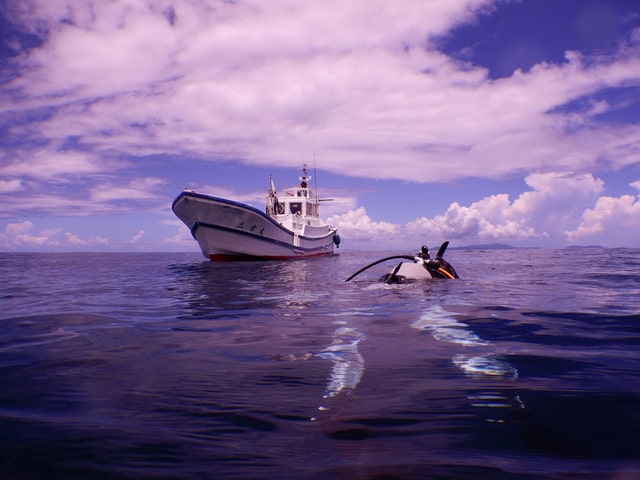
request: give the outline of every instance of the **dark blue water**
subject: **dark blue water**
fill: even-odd
[[[195,254],[0,254],[0,479],[209,479],[601,479],[624,480],[640,478],[640,250],[616,249],[470,251],[450,249],[446,256],[461,276],[460,280],[436,280],[406,285],[384,285],[374,280],[394,264],[376,266],[347,284],[343,280],[353,271],[385,255],[408,252],[346,253],[333,257],[282,263],[211,264]]]

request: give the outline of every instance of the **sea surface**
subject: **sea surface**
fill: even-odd
[[[376,279],[395,265],[393,261],[373,267],[347,283],[349,274],[382,257],[400,252],[344,252],[336,256],[287,262],[213,264],[196,253],[150,253],[0,254],[0,479],[537,479],[640,479],[640,249],[468,250],[450,248],[446,256],[462,278],[395,285],[382,284]]]

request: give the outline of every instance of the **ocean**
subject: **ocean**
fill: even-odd
[[[389,286],[376,280],[394,266],[392,261],[369,269],[348,283],[344,281],[351,273],[381,257],[401,252],[344,252],[334,256],[288,262],[211,264],[197,253],[1,253],[0,258],[0,479],[519,479],[640,479],[640,250],[604,248],[471,250],[451,248],[445,255],[461,278]]]

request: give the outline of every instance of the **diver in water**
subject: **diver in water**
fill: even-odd
[[[384,261],[401,258],[412,262],[401,262],[389,273],[382,276],[380,280],[386,283],[403,283],[420,279],[431,278],[458,279],[459,277],[455,270],[443,257],[449,243],[450,242],[446,241],[439,248],[435,258],[431,258],[427,246],[423,245],[420,251],[416,256],[404,255],[396,255],[383,258],[372,263],[359,270],[345,280],[349,281],[367,269]]]
[[[459,277],[455,270],[443,257],[445,251],[449,242],[447,241],[442,244],[437,253],[435,259],[430,258],[428,247],[423,245],[420,252],[417,257],[422,259],[425,267],[429,272],[433,278],[440,278],[457,279]]]

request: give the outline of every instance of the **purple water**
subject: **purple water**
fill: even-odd
[[[517,250],[450,250],[446,254],[462,279],[437,280],[405,285],[385,285],[375,280],[394,263],[378,265],[346,284],[343,280],[365,264],[395,252],[347,252],[331,257],[291,262],[212,264],[195,254],[0,254],[0,479],[65,478],[181,479],[200,478],[251,479],[293,478],[316,479],[636,479],[640,471],[640,250],[615,249]]]

